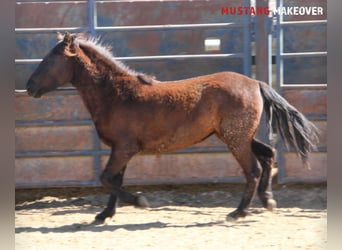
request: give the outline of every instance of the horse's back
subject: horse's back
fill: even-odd
[[[243,92],[254,91],[259,91],[259,84],[256,80],[235,72],[226,71],[205,75],[174,81],[155,81],[159,84],[153,86],[158,86],[162,89],[163,88],[167,89],[170,88],[180,88],[178,89],[186,88],[188,89],[201,87],[204,90],[212,90],[227,91],[230,93],[245,91]]]

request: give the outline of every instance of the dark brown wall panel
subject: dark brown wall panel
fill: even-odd
[[[58,2],[35,2],[17,3],[15,9],[15,24],[16,28],[36,28],[65,27],[72,27],[85,26],[87,19],[87,10],[86,1],[80,1]]]
[[[209,181],[222,180],[226,178],[241,178],[243,181],[243,175],[240,167],[231,153],[204,153],[202,154],[172,154],[150,155],[140,155],[136,156],[129,162],[125,177],[125,183],[177,183],[187,180],[186,182],[200,182],[204,180]],[[103,169],[109,156],[103,156],[101,159]]]
[[[327,110],[327,89],[322,90],[318,90],[307,88],[309,89],[293,89],[283,90],[282,93],[283,96],[286,100],[300,111],[306,115],[319,116],[326,116]]]
[[[228,2],[224,0],[216,0],[209,3],[206,1],[143,1],[137,2],[123,1],[119,2],[103,1],[97,3],[98,19],[98,26],[111,26],[116,25],[120,26],[135,25],[148,25],[171,24],[198,23],[233,22],[242,21],[243,19],[243,15],[238,16],[226,15],[221,15],[221,8],[224,6],[241,6],[241,0],[231,0]]]
[[[17,152],[34,151],[64,151],[85,150],[89,150],[93,149],[94,145],[94,131],[93,127],[88,125],[89,126],[56,126],[20,127],[15,128],[15,147]]]
[[[307,168],[301,164],[301,159],[294,153],[284,153],[284,181],[292,181],[301,182],[310,181],[314,182],[319,181],[326,181],[327,175],[327,155],[324,151],[319,153],[314,153],[310,154],[309,162],[312,169]]]
[[[79,181],[92,180],[95,178],[93,164],[93,158],[89,156],[70,156],[68,157],[42,157],[20,158],[16,158],[15,161],[16,174],[15,177],[16,185],[21,186],[27,184],[34,186],[44,182],[46,187],[50,183],[74,181]]]
[[[90,119],[90,116],[83,103],[76,91],[66,92],[64,90],[62,95],[61,92],[56,91],[42,97],[38,99],[30,97],[26,94],[22,94],[16,95],[15,104],[15,112],[17,121],[31,121],[38,120],[42,121],[47,120],[79,120]]]

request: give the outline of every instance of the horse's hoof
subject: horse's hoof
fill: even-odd
[[[267,202],[267,208],[266,206],[267,210],[272,211],[277,207],[277,202],[273,199],[268,199]]]
[[[230,222],[234,222],[238,220],[240,218],[246,217],[249,213],[247,211],[241,210],[236,210],[232,212],[227,215],[226,220]]]
[[[105,218],[104,218],[101,216],[99,216],[100,214],[96,216],[94,221],[91,223],[95,225],[103,224],[105,222]]]
[[[96,215],[95,220],[96,222],[100,223],[104,223],[105,220],[107,216],[103,213],[99,213],[101,214]]]
[[[150,207],[150,205],[146,198],[143,196],[138,196],[137,199],[137,206],[142,208],[146,208]]]
[[[110,218],[114,216],[115,213],[113,212],[108,213],[105,209],[104,211],[96,215],[95,220],[98,224],[100,224],[105,222],[106,218]]]
[[[238,218],[234,217],[232,217],[232,216],[228,214],[226,217],[226,221],[231,222],[236,222]]]
[[[104,224],[105,220],[101,219],[98,219],[96,216],[94,220],[91,224],[92,225],[99,225]]]

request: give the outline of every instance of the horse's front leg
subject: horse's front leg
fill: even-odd
[[[149,205],[146,199],[142,196],[137,196],[130,193],[126,191],[121,188],[126,167],[126,165],[129,160],[134,154],[122,154],[127,157],[121,157],[112,152],[105,169],[101,175],[101,181],[104,187],[111,192],[106,208],[100,213],[95,218],[97,222],[102,222],[109,217],[113,217],[115,213],[116,207],[117,198],[126,203],[132,204],[136,206],[143,207],[148,207]]]

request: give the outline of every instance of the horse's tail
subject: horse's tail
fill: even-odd
[[[304,115],[291,105],[273,89],[267,84],[263,82],[259,82],[261,94],[263,98],[264,102],[264,109],[266,116],[267,125],[269,129],[271,119],[275,121],[275,125],[278,133],[280,134],[282,139],[287,147],[294,147],[302,159],[304,164],[307,164],[308,154],[311,150],[315,148],[315,145],[318,141],[318,130],[315,125],[305,118]]]

